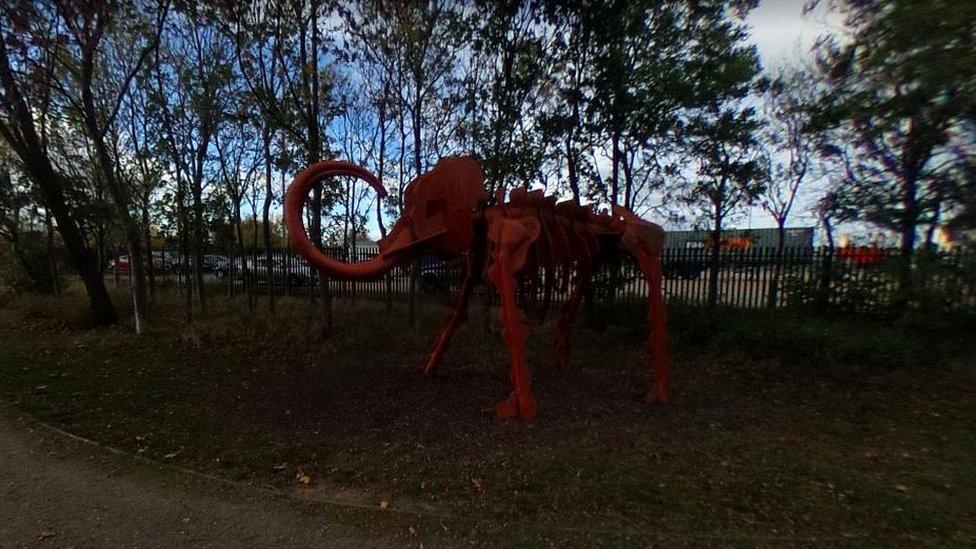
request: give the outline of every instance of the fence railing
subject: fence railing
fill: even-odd
[[[665,249],[662,255],[665,295],[668,300],[689,303],[707,303],[714,283],[716,305],[751,308],[817,304],[851,312],[882,311],[898,300],[906,299],[902,275],[905,262],[897,250],[870,248],[754,248],[720,251],[716,261],[708,248]],[[213,289],[222,288],[230,295],[252,292],[282,295],[307,295],[318,287],[316,272],[301,258],[282,248],[273,250],[270,265],[262,249],[248,249],[241,258],[234,254],[205,253],[201,264],[205,283]],[[912,285],[909,298],[948,310],[976,310],[976,253],[970,249],[947,252],[919,252],[909,259]],[[408,295],[414,283],[419,297],[429,301],[446,301],[456,292],[463,278],[464,260],[445,261],[424,256],[412,264],[398,266],[382,279],[364,282],[330,281],[330,290],[336,298],[397,299]],[[605,263],[590,284],[589,298],[598,301],[647,298],[647,285],[637,265],[625,255],[618,260]],[[181,284],[190,283],[188,262],[167,251],[154,256],[154,276]],[[326,254],[343,261],[363,261],[376,256],[377,248],[355,250],[327,249]],[[532,298],[527,292],[541,292],[543,284],[521,287],[522,298]],[[555,292],[554,302],[566,298],[566,292]]]

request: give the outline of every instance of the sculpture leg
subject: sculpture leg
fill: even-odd
[[[453,334],[460,325],[467,320],[467,311],[473,289],[481,273],[481,260],[476,260],[472,258],[468,263],[464,280],[459,294],[457,303],[454,305],[452,314],[438,339],[427,360],[423,373],[427,377],[432,377],[436,374],[438,367],[449,344]]]
[[[538,224],[522,221],[504,220],[500,225],[492,257],[494,261],[489,270],[489,278],[499,291],[501,305],[500,324],[502,324],[504,340],[510,356],[511,376],[513,390],[508,399],[496,405],[495,410],[498,418],[519,417],[525,421],[535,416],[535,400],[531,388],[531,380],[524,354],[525,345],[528,335],[528,330],[520,315],[516,300],[516,279],[515,275],[519,265],[523,265],[527,246],[538,233]]]
[[[663,302],[662,287],[662,270],[660,258],[646,253],[636,252],[638,262],[648,284],[650,307],[647,318],[650,328],[649,342],[652,372],[652,385],[645,397],[647,404],[666,403],[669,399],[669,366],[666,352],[667,338],[666,326],[667,318]]]
[[[580,272],[568,300],[561,305],[556,326],[557,330],[556,339],[556,363],[559,370],[564,370],[569,366],[570,352],[570,344],[575,323],[581,302],[588,286],[590,279],[589,272]]]

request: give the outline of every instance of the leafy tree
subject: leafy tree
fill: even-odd
[[[966,184],[966,177],[957,177],[972,160],[976,143],[971,125],[976,99],[976,7],[972,2],[917,0],[834,0],[828,6],[845,16],[845,33],[839,37],[826,37],[819,43],[819,67],[831,87],[820,101],[818,122],[834,134],[823,150],[844,174],[835,190],[839,200],[849,203],[855,218],[899,233],[903,260],[899,275],[902,288],[908,291],[912,284],[911,256],[918,243],[919,227],[930,226],[929,235],[945,213],[953,210],[954,185]]]
[[[761,126],[753,107],[717,104],[698,114],[689,129],[689,152],[697,167],[695,174],[682,200],[708,222],[711,233],[708,301],[710,307],[717,304],[720,267],[721,235],[725,222],[736,214],[742,207],[753,204],[765,187],[766,175],[758,135]]]
[[[239,73],[263,117],[271,120],[276,128],[280,128],[303,154],[304,164],[310,165],[318,162],[326,151],[326,126],[335,113],[331,95],[332,69],[323,63],[324,48],[322,42],[320,21],[324,16],[323,5],[317,0],[290,2],[280,0],[269,2],[254,0],[240,5],[230,5],[225,16],[230,22],[226,30],[234,39]],[[312,213],[309,231],[312,241],[322,246],[322,212],[329,210],[339,195],[337,185],[329,184],[313,188],[310,205]],[[332,332],[331,293],[328,280],[320,275],[319,283],[324,335]],[[273,59],[281,86],[274,85],[271,72]]]
[[[489,194],[493,196],[496,188],[506,189],[517,186],[528,187],[538,175],[543,161],[542,114],[547,106],[545,87],[552,78],[556,66],[551,57],[557,34],[543,26],[541,2],[518,2],[501,0],[484,3],[478,17],[472,44],[473,58],[468,80],[470,108],[473,112],[471,132],[473,148],[481,158]]]
[[[768,149],[767,167],[769,174],[766,184],[758,198],[759,205],[775,221],[777,229],[776,262],[770,278],[768,302],[771,308],[777,305],[780,276],[785,244],[786,225],[804,183],[811,178],[816,158],[816,135],[811,133],[811,116],[808,108],[816,99],[817,88],[814,76],[803,68],[794,67],[781,69],[763,95],[763,116],[767,123],[762,133]]]
[[[49,130],[54,125],[59,104],[55,99],[55,90],[69,91],[60,81],[66,71],[63,66],[68,32],[57,5],[49,3],[17,3],[4,3],[0,16],[0,84],[4,90],[0,97],[0,134],[20,160],[25,172],[38,187],[42,203],[51,211],[64,242],[71,262],[83,281],[89,298],[89,312],[95,324],[106,325],[116,322],[117,314],[106,290],[99,261],[88,246],[86,234],[73,207],[71,178],[54,164]]]
[[[6,242],[15,261],[0,261],[0,281],[19,290],[50,293],[57,293],[59,288],[57,271],[54,267],[53,246],[48,246],[46,250],[41,234],[37,229],[36,218],[30,214],[35,202],[28,187],[16,180],[15,173],[7,158],[0,157],[0,239]],[[6,151],[0,151],[2,155],[6,156]]]
[[[222,185],[224,193],[230,202],[230,215],[238,257],[246,257],[246,241],[241,209],[242,203],[249,190],[255,185],[259,157],[255,152],[251,144],[256,138],[254,129],[245,120],[245,115],[254,112],[246,109],[215,133],[214,141],[219,161],[219,173],[218,180]],[[249,311],[254,309],[254,297],[253,284],[246,261],[241,263],[243,277]]]

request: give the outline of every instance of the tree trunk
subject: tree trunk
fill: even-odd
[[[184,313],[186,322],[190,324],[193,320],[193,287],[190,277],[190,249],[187,227],[187,214],[185,196],[186,184],[181,172],[177,167],[177,194],[176,198],[177,204],[177,228],[179,235],[179,265],[178,282],[184,290]]]
[[[613,205],[618,205],[619,181],[619,163],[620,159],[619,138],[619,132],[614,130],[611,137],[612,151],[612,164],[611,187],[610,200]]]
[[[206,304],[203,271],[203,247],[204,243],[203,224],[204,207],[202,197],[203,164],[205,160],[206,150],[205,139],[197,151],[191,188],[193,203],[193,239],[192,252],[193,256],[192,265],[193,285],[196,289],[197,301],[201,315],[206,313]]]
[[[308,148],[307,152],[309,166],[316,163],[321,159],[322,147],[319,120],[319,74],[317,69],[318,53],[318,27],[317,23],[318,5],[317,0],[310,2],[310,16],[309,21],[311,29],[310,58],[306,58],[304,38],[300,41],[301,57],[306,66],[311,66],[316,70],[302,71],[304,83],[309,91],[310,100],[307,114]],[[329,278],[320,272],[318,272],[319,289],[323,322],[323,337],[328,337],[333,332],[332,295]],[[313,243],[321,249],[322,243],[321,217],[323,208],[321,186],[317,185],[313,191],[312,202],[313,216],[311,226],[311,236]]]
[[[35,157],[30,159],[23,159],[26,170],[41,191],[44,206],[51,211],[73,267],[78,273],[85,287],[89,303],[89,316],[95,326],[106,326],[116,323],[118,319],[116,310],[109,296],[100,267],[95,256],[87,246],[82,231],[69,211],[63,192],[65,186],[59,174],[55,173],[45,159]]]
[[[106,244],[105,227],[104,223],[98,221],[95,237],[95,258],[99,276],[103,276],[107,273],[105,271],[109,258],[108,245]],[[118,249],[113,248],[116,257],[120,254]],[[100,203],[103,197],[99,195],[97,199]]]
[[[147,298],[145,279],[145,260],[140,231],[129,210],[129,195],[116,176],[114,163],[109,156],[108,151],[95,122],[95,113],[93,99],[90,93],[83,90],[83,96],[88,96],[84,99],[86,125],[94,146],[103,176],[116,207],[118,218],[127,242],[129,257],[129,270],[132,281],[131,288],[135,332],[140,335],[146,329]]]
[[[830,292],[833,274],[832,267],[835,245],[832,224],[828,215],[821,215],[821,219],[824,226],[828,246],[827,249],[822,251],[822,260],[819,284],[816,302],[818,309],[822,312],[826,312],[830,304]]]
[[[417,290],[420,265],[420,259],[416,259],[411,263],[409,274],[409,286],[408,319],[411,326],[416,326]]]
[[[114,252],[114,256],[116,259],[116,265],[113,271],[113,276],[115,284],[115,289],[120,291],[121,285],[121,278],[118,266],[118,259],[120,258],[122,250],[121,248],[117,248]],[[104,277],[104,272],[100,272],[99,276]],[[101,256],[101,252],[96,254],[96,258]],[[100,250],[104,247],[99,244],[98,249]]]
[[[51,287],[52,293],[56,296],[60,296],[62,292],[58,262],[55,251],[54,238],[54,231],[50,211],[45,208],[44,219],[45,219],[47,252],[49,273],[51,278]]]
[[[357,234],[356,228],[355,211],[357,204],[355,199],[356,187],[354,182],[348,183],[349,194],[347,212],[349,231],[349,238],[350,244],[347,248],[349,256],[349,261],[354,263],[358,261]],[[352,281],[349,286],[350,296],[351,303],[355,304],[358,296],[358,289],[359,283],[356,281]]]
[[[581,195],[575,153],[572,148],[572,142],[571,138],[568,134],[565,140],[565,150],[567,165],[568,180],[573,196],[574,204],[581,205]]]
[[[632,201],[633,197],[633,175],[630,163],[628,161],[626,151],[621,151],[621,164],[623,168],[624,176],[624,206],[628,209],[632,209],[633,205]]]
[[[388,79],[384,85],[383,94],[380,99],[379,110],[379,124],[380,140],[377,167],[377,177],[382,184],[384,178],[385,166],[386,140],[387,136],[386,127],[389,81]],[[381,235],[381,239],[386,238],[387,232],[383,219],[382,212],[382,200],[378,195],[376,198],[376,214],[377,224]],[[384,276],[385,286],[385,306],[387,311],[392,311],[392,274],[388,273]]]
[[[898,275],[899,279],[899,290],[898,295],[893,305],[896,311],[903,312],[908,306],[913,288],[913,273],[912,264],[917,239],[918,203],[918,187],[917,180],[911,176],[906,176],[902,201],[904,212],[901,222],[901,240]]]
[[[293,291],[291,282],[292,268],[292,263],[290,243],[286,224],[282,222],[283,259],[285,275],[285,296],[291,296]],[[284,171],[281,171],[281,196],[283,201],[286,192],[286,183]],[[284,141],[282,138],[282,150],[284,150]]]
[[[412,126],[414,153],[414,169],[415,177],[419,177],[422,171],[421,150],[422,145],[421,140],[422,135],[421,131],[422,97],[421,91],[422,77],[419,73],[415,73],[414,78],[415,92],[414,103],[412,106]],[[419,274],[419,258],[412,263],[410,274],[409,293],[408,320],[411,325],[415,324],[416,318],[417,286],[417,281]]]
[[[149,194],[143,196],[142,205],[142,222],[146,254],[149,259],[148,280],[148,294],[150,306],[155,301],[156,295],[156,285],[154,269],[153,254],[151,238],[151,230],[149,210]]]
[[[572,120],[565,139],[565,150],[569,183],[573,196],[574,202],[577,206],[581,204],[581,195],[576,152],[573,147],[573,143],[577,126],[579,119],[579,86],[575,85],[572,96]]]
[[[242,222],[240,210],[240,197],[234,201],[234,223],[238,246],[238,250],[237,254],[241,265],[241,271],[240,275],[244,285],[245,289],[248,311],[253,313],[254,307],[254,295],[250,277],[242,227]]]
[[[767,304],[769,308],[774,308],[778,306],[779,284],[784,259],[785,243],[785,219],[777,219],[777,241],[776,252],[774,260],[775,262],[768,289],[768,302]]]
[[[274,295],[275,271],[271,247],[271,234],[270,211],[273,196],[272,185],[272,164],[270,148],[271,137],[270,128],[266,123],[263,134],[263,149],[265,165],[265,176],[266,182],[262,216],[263,224],[263,239],[266,268],[266,279],[268,298],[268,315],[273,318],[275,312],[275,299]]]
[[[713,220],[714,224],[711,236],[711,246],[709,258],[708,307],[716,307],[718,298],[718,288],[720,272],[721,235],[724,215],[718,209]]]

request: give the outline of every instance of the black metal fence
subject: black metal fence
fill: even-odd
[[[751,308],[816,304],[850,312],[883,311],[897,300],[909,300],[945,310],[976,310],[976,253],[971,250],[916,253],[910,260],[912,279],[910,294],[907,299],[900,276],[905,262],[897,250],[870,248],[785,248],[754,248],[720,251],[716,264],[706,248],[665,249],[662,256],[666,299],[692,304],[708,302],[711,284],[715,285],[716,305]],[[213,253],[204,254],[202,263],[205,283],[213,289],[222,288],[229,294],[273,292],[278,295],[306,295],[317,288],[317,276],[305,261],[286,250],[273,250],[270,265],[262,249],[247,251],[243,257]],[[399,299],[409,295],[411,285],[416,283],[417,295],[428,301],[445,301],[455,293],[463,278],[464,260],[445,261],[425,256],[413,264],[401,265],[381,279],[365,282],[330,281],[330,289],[336,298]],[[647,285],[635,263],[624,255],[619,261],[605,263],[592,282],[589,299],[603,301],[647,298]],[[188,284],[190,271],[176,254],[158,253],[154,259],[154,276]],[[329,249],[327,254],[342,261],[363,261],[377,255],[377,248],[352,251]],[[556,294],[557,301],[565,297],[565,292]]]

